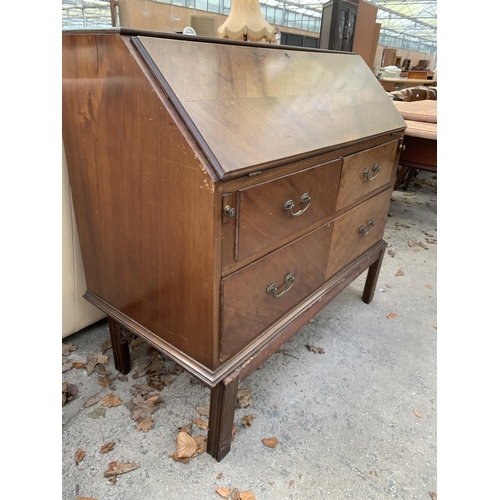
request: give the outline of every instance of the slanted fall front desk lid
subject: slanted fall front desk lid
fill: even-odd
[[[404,128],[405,123],[383,88],[359,55],[332,52],[286,49],[265,45],[260,46],[177,39],[148,36],[134,37],[134,43],[184,119],[223,180],[278,164],[285,159],[299,158],[365,138]]]

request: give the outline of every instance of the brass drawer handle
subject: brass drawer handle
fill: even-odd
[[[293,273],[288,273],[285,278],[284,282],[286,283],[290,283],[290,286],[286,289],[280,293],[277,294],[278,289],[274,283],[269,286],[267,290],[267,294],[271,294],[275,297],[277,298],[282,296],[286,294],[292,287],[294,282],[295,277],[294,279]]]
[[[362,225],[359,229],[359,233],[363,236],[365,236],[369,234],[373,227],[374,227],[375,223],[371,218],[368,223],[368,225],[369,229],[367,229]]]
[[[284,204],[283,208],[288,211],[293,216],[299,216],[303,214],[309,207],[311,202],[311,198],[309,194],[305,193],[301,196],[300,201],[302,203],[307,203],[307,206],[303,209],[297,212],[293,213],[292,211],[294,207],[294,202],[291,200],[286,201]]]
[[[376,175],[373,175],[370,179],[370,171],[368,168],[363,171],[363,175],[368,181],[372,181],[373,180],[379,175],[380,171],[380,166],[377,164],[375,164],[372,168],[372,172]]]

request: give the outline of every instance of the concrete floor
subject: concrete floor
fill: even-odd
[[[220,464],[205,452],[183,464],[169,457],[175,452],[178,429],[200,416],[196,409],[209,403],[209,391],[185,372],[171,375],[171,383],[161,390],[159,407],[152,415],[154,426],[147,432],[138,431],[125,404],[131,402],[133,385],[145,383],[145,376],[134,380],[131,376],[151,361],[145,343],[132,349],[133,366],[127,381],[118,380],[110,349],[107,367],[113,388],[100,386],[97,373],[75,368],[63,372],[62,379],[78,388],[76,397],[62,406],[62,500],[74,500],[80,497],[127,500],[198,500],[223,498],[215,491],[218,486],[252,492],[256,499],[400,499],[430,499],[437,490],[437,377],[437,178],[423,171],[406,191],[394,191],[385,233],[388,246],[373,303],[366,305],[361,300],[365,273],[344,291],[239,387],[251,389],[251,406],[236,409],[236,433],[230,453]],[[101,322],[62,340],[78,348],[62,359],[86,363],[88,355],[98,354],[108,337],[107,322]],[[113,392],[124,404],[106,408],[104,417],[91,418],[87,415],[103,405],[83,406],[93,396],[103,397]],[[113,485],[104,475],[112,461],[134,462],[140,467],[119,476]],[[266,447],[261,439],[275,436],[279,441],[275,448]],[[241,425],[243,415],[255,414],[251,427]],[[114,448],[106,454],[100,453],[101,446],[114,440]],[[77,464],[74,457],[78,449],[85,450],[85,457]],[[323,348],[324,354],[313,353],[305,344]],[[207,434],[193,424],[193,436]],[[173,363],[165,361],[166,368],[173,368]]]

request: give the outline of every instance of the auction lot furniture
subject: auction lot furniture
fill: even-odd
[[[400,90],[406,88],[420,86],[435,86],[436,82],[433,80],[420,79],[400,78],[386,78],[378,80],[386,91],[390,92]]]
[[[417,169],[433,172],[437,172],[437,100],[426,100],[424,101],[406,102],[392,101],[407,123],[407,127],[404,139],[404,147],[399,160],[400,169],[394,186],[397,190],[403,181],[403,191],[407,188]]]
[[[405,122],[361,57],[351,54],[122,29],[109,31],[63,33],[63,136],[87,283],[86,299],[108,315],[116,368],[124,373],[131,369],[127,338],[139,335],[211,389],[207,451],[219,461],[230,449],[238,383],[251,373],[360,274],[368,269],[362,301],[371,303],[386,244],[382,239],[405,126]]]

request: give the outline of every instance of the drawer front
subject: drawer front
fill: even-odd
[[[392,191],[391,187],[353,209],[334,221],[331,249],[328,261],[327,278],[331,277],[373,245],[383,238],[384,230],[389,208]]]
[[[334,213],[341,170],[341,159],[319,166],[244,189],[238,192],[238,214],[237,227],[236,260],[242,260],[293,234]]]
[[[343,164],[337,203],[337,209],[341,209],[374,190],[388,183],[394,183],[395,178],[398,148],[398,140],[358,153],[345,157]]]
[[[325,274],[330,247],[333,224],[328,224],[259,260],[222,280],[221,359],[225,360],[239,351],[288,311],[292,309],[325,281]],[[274,283],[275,289],[270,288]]]

